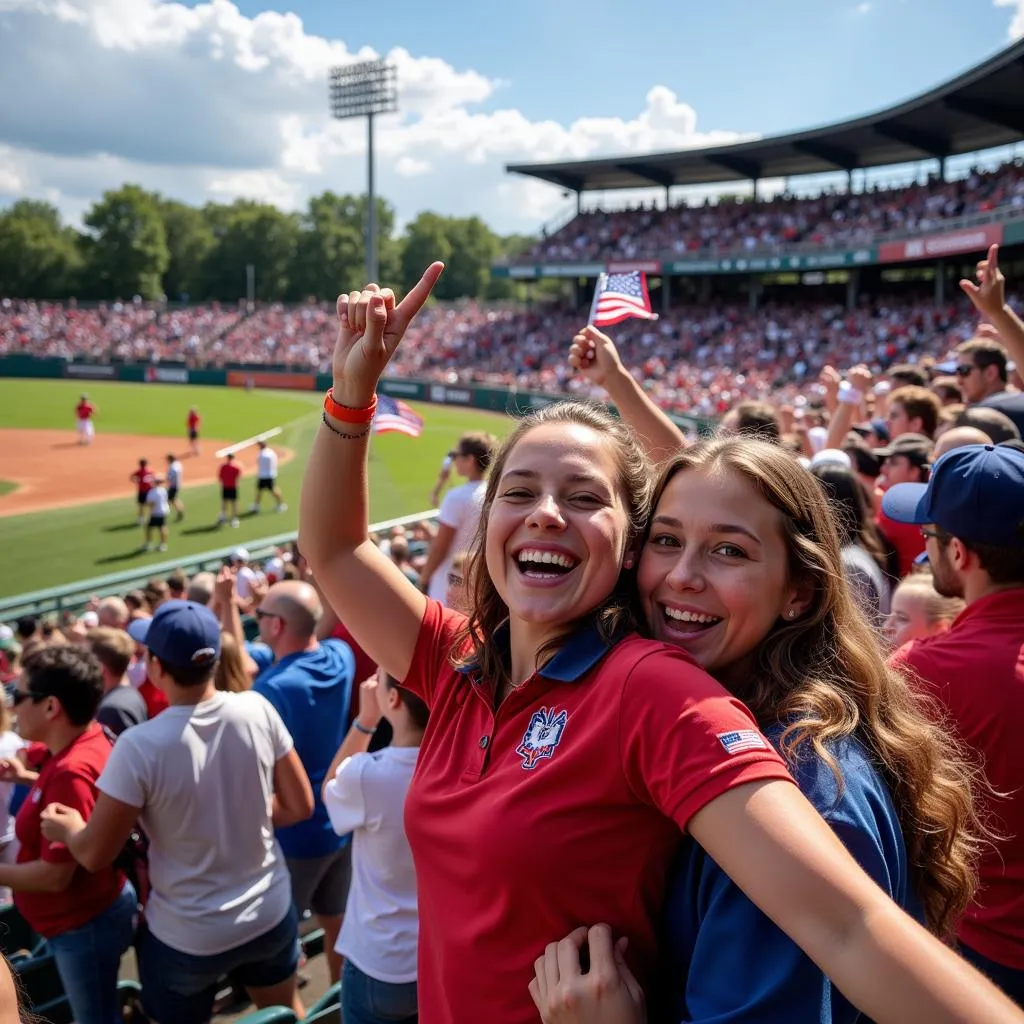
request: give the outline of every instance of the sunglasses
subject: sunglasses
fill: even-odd
[[[32,691],[24,691],[14,690],[11,696],[11,703],[15,708],[27,700],[37,701],[45,698],[47,695],[40,694]]]
[[[973,364],[969,365],[958,365],[955,370],[956,377],[964,378],[968,377],[976,368]]]
[[[266,618],[272,618],[281,620],[282,616],[265,610],[261,608],[257,608],[254,613],[255,617],[259,620]]]
[[[450,572],[447,577],[448,586],[453,587],[458,587],[464,585],[464,580],[462,576]]]

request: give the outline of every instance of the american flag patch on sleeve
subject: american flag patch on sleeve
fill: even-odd
[[[716,735],[728,755],[732,755],[751,750],[768,749],[768,744],[762,735],[755,730],[738,730]]]

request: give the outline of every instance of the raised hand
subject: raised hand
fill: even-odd
[[[362,290],[338,297],[337,308],[340,326],[332,363],[335,399],[342,404],[358,408],[367,405],[372,397],[379,379],[412,320],[425,303],[444,268],[443,263],[435,262],[428,267],[419,281],[400,303],[396,303],[394,292],[370,283]]]
[[[37,778],[37,774],[31,770],[17,757],[0,759],[0,782],[8,782],[18,784],[30,784]]]
[[[580,927],[560,942],[549,944],[543,956],[535,962],[535,976],[529,985],[529,991],[544,1024],[643,1024],[646,1020],[644,993],[624,960],[625,938],[613,943],[611,929],[602,923],[589,929]],[[585,972],[581,961],[581,951],[587,946],[589,963]]]
[[[1005,305],[1005,278],[998,265],[998,245],[994,244],[988,250],[987,259],[980,261],[977,265],[977,284],[967,279],[960,280],[960,286],[982,316],[988,319],[997,318],[1002,312]]]
[[[593,326],[588,325],[574,337],[569,353],[568,363],[587,379],[598,386],[606,386],[609,376],[622,372],[623,368],[615,346],[611,339]]]
[[[363,681],[359,688],[356,720],[366,729],[376,728],[382,716],[379,702],[377,698],[378,680],[376,674]]]

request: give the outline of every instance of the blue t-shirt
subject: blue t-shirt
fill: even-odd
[[[722,1024],[852,1024],[861,1015],[790,938],[757,908],[695,841],[686,838],[670,879],[666,916],[669,977],[673,1021]],[[806,743],[797,748],[798,763],[788,765],[803,794],[823,816],[858,863],[900,906],[920,921],[924,918],[921,906],[909,883],[907,857],[899,820],[887,787],[860,742],[848,738],[830,746],[845,783],[841,796],[830,767]],[[783,729],[765,731],[776,746]]]
[[[350,836],[337,836],[320,797],[325,775],[349,728],[349,709],[356,662],[351,647],[339,640],[329,639],[321,641],[317,650],[289,655],[263,669],[254,681],[254,690],[264,696],[277,710],[293,738],[296,751],[309,777],[314,792],[314,810],[311,819],[277,830],[277,838],[286,857],[311,858],[325,856],[340,849],[349,842]]]

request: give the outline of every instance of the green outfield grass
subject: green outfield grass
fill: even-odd
[[[17,484],[10,481],[0,479],[0,496],[12,492],[17,489]]]
[[[306,458],[319,422],[322,397],[310,392],[245,391],[238,389],[68,381],[0,380],[0,427],[70,429],[76,397],[84,391],[98,408],[97,431],[183,436],[185,415],[191,404],[201,409],[204,437],[237,441],[278,425],[285,429],[275,441],[295,452],[296,458],[280,469],[279,482],[289,506],[288,512],[242,515],[240,528],[216,528],[220,491],[216,485],[186,486],[182,495],[187,514],[184,523],[172,523],[168,553],[140,553],[141,531],[135,524],[134,496],[126,489],[125,500],[89,503],[85,494],[79,507],[0,518],[0,550],[3,554],[0,595],[4,597],[164,561],[238,543],[249,542],[296,528],[299,489]],[[483,429],[504,437],[514,422],[503,415],[449,407],[418,405],[426,425],[420,439],[390,433],[374,438],[371,445],[371,518],[376,521],[424,510],[441,461],[462,431]],[[243,477],[239,508],[247,510],[256,483]]]

